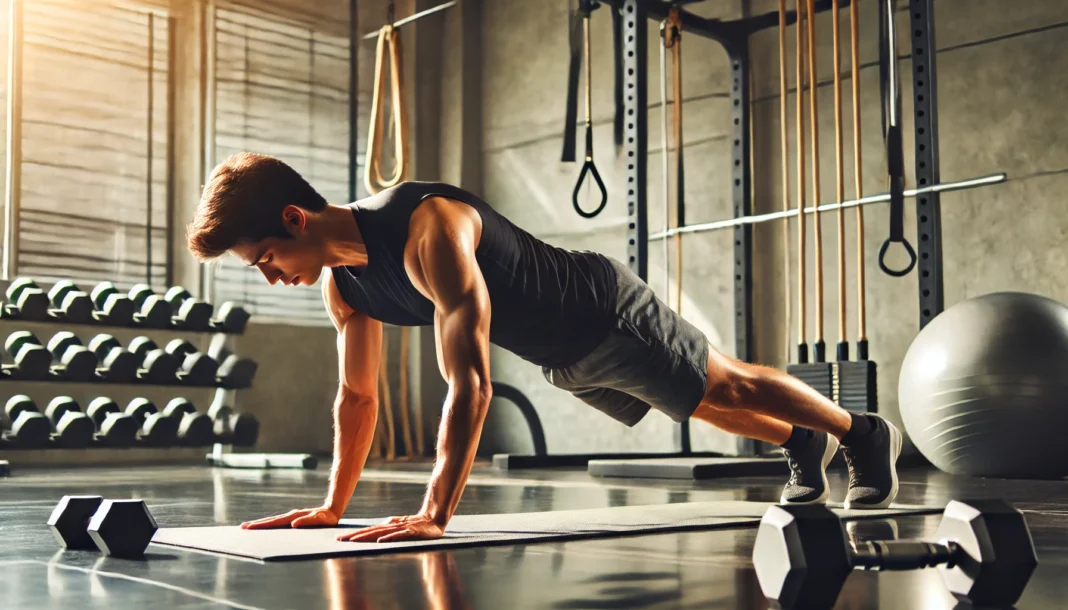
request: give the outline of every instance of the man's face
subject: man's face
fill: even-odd
[[[247,265],[257,267],[272,286],[279,281],[286,285],[312,285],[317,281],[322,272],[324,262],[322,244],[318,243],[307,231],[306,216],[301,211],[285,215],[285,226],[292,237],[286,238],[270,237],[255,243],[240,243],[230,251]]]

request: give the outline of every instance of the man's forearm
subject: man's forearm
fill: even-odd
[[[377,405],[375,400],[354,395],[341,388],[334,406],[334,437],[333,460],[330,485],[325,506],[339,518],[343,515],[354,491],[367,459],[377,422]]]
[[[445,404],[442,422],[440,426],[435,467],[430,480],[422,512],[443,526],[451,519],[459,502],[474,460],[491,395],[488,381],[484,384],[466,384],[462,387],[451,388]]]

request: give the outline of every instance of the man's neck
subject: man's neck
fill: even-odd
[[[320,215],[321,229],[325,246],[325,255],[324,262],[326,267],[355,266],[365,266],[368,260],[367,251],[364,241],[351,209],[344,206],[329,205]]]

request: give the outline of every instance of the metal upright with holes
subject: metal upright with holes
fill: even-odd
[[[934,0],[910,0],[908,20],[911,34],[914,109],[916,186],[920,188],[940,182],[938,147],[937,101],[935,59]],[[917,237],[917,269],[919,288],[919,327],[922,328],[944,309],[942,242],[939,193],[933,192],[916,198]]]

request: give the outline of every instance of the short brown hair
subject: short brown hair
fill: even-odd
[[[326,208],[327,202],[298,172],[277,158],[254,153],[243,152],[230,156],[213,170],[204,189],[194,217],[187,229],[187,247],[201,263],[217,259],[239,243],[254,243],[269,237],[289,237],[283,225],[282,210],[289,204],[314,212]]]

